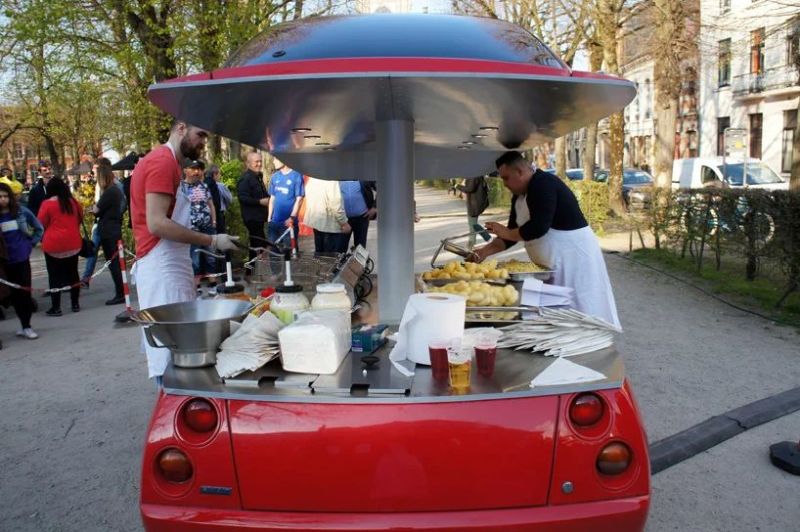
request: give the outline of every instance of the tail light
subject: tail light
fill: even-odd
[[[576,425],[580,427],[587,427],[593,425],[599,421],[603,416],[605,409],[603,401],[594,393],[587,393],[576,396],[570,405],[569,410],[569,416],[571,421]]]
[[[157,468],[163,478],[169,482],[178,483],[182,483],[190,479],[193,473],[193,468],[191,462],[186,454],[179,450],[174,448],[170,448],[163,451],[158,455],[157,462]]]
[[[216,409],[207,401],[203,399],[193,399],[184,405],[182,414],[185,424],[192,430],[199,433],[204,433],[212,431],[216,428],[218,420]]]
[[[621,442],[613,442],[603,447],[597,458],[596,463],[597,470],[604,475],[618,475],[626,471],[631,463],[632,453],[629,447],[625,444]]]

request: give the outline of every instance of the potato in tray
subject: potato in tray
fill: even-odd
[[[506,279],[509,277],[508,271],[502,268],[498,268],[498,264],[497,260],[490,260],[479,264],[470,262],[452,261],[439,268],[426,272],[422,276],[423,280],[462,280],[466,281],[470,280],[493,279],[497,280]]]
[[[433,292],[460,295],[467,299],[467,306],[487,306],[492,307],[515,306],[519,299],[519,293],[512,285],[498,286],[479,281],[460,281],[453,283],[444,285],[440,287],[428,287],[427,292]]]

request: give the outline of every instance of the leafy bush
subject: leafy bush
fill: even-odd
[[[244,163],[240,160],[236,159],[224,163],[220,165],[221,181],[230,189],[235,197],[237,194],[237,181],[245,169]]]
[[[601,182],[578,180],[567,180],[566,184],[572,190],[576,197],[580,207],[589,224],[596,233],[600,234],[604,234],[603,224],[607,221],[609,211],[608,188],[606,184]]]
[[[488,184],[490,206],[495,207],[506,207],[510,208],[511,204],[512,193],[504,186],[502,181],[500,178],[492,177],[486,178],[487,186]]]
[[[720,270],[723,255],[744,258],[744,279],[752,281],[760,274],[762,262],[769,261],[778,266],[786,276],[787,284],[779,305],[794,291],[800,289],[800,194],[796,192],[749,189],[704,189],[700,190],[655,190],[651,204],[644,210],[645,223],[655,234],[657,247],[666,246],[680,251],[681,256],[691,255],[695,260],[698,272],[703,266],[703,262],[710,255],[714,257],[716,269]]]

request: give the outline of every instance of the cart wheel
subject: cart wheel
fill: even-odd
[[[374,261],[370,256],[367,260],[364,271],[365,274],[371,274],[374,269],[375,263],[374,265]]]

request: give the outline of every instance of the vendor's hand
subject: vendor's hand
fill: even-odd
[[[497,222],[485,222],[485,227],[490,233],[494,234],[500,238],[507,238],[508,234],[510,230],[505,226]]]
[[[293,227],[294,221],[293,223],[293,218],[290,216],[284,223],[285,227],[289,228]]]
[[[466,261],[469,262],[479,263],[483,262],[488,255],[485,252],[485,247],[475,248],[472,250],[471,254],[466,257]]]
[[[368,210],[364,216],[365,217],[369,220],[375,220],[377,216],[377,209],[373,207],[373,208],[368,209]]]
[[[345,233],[351,233],[352,231],[352,229],[350,225],[346,222],[340,225],[340,227],[342,232]]]
[[[222,234],[218,234],[212,235],[212,240],[211,245],[212,249],[224,252],[237,250],[239,248],[235,243],[239,240],[239,236],[232,236],[224,233]]]
[[[269,197],[266,197],[259,200],[260,205],[265,206],[265,207],[269,206]]]

